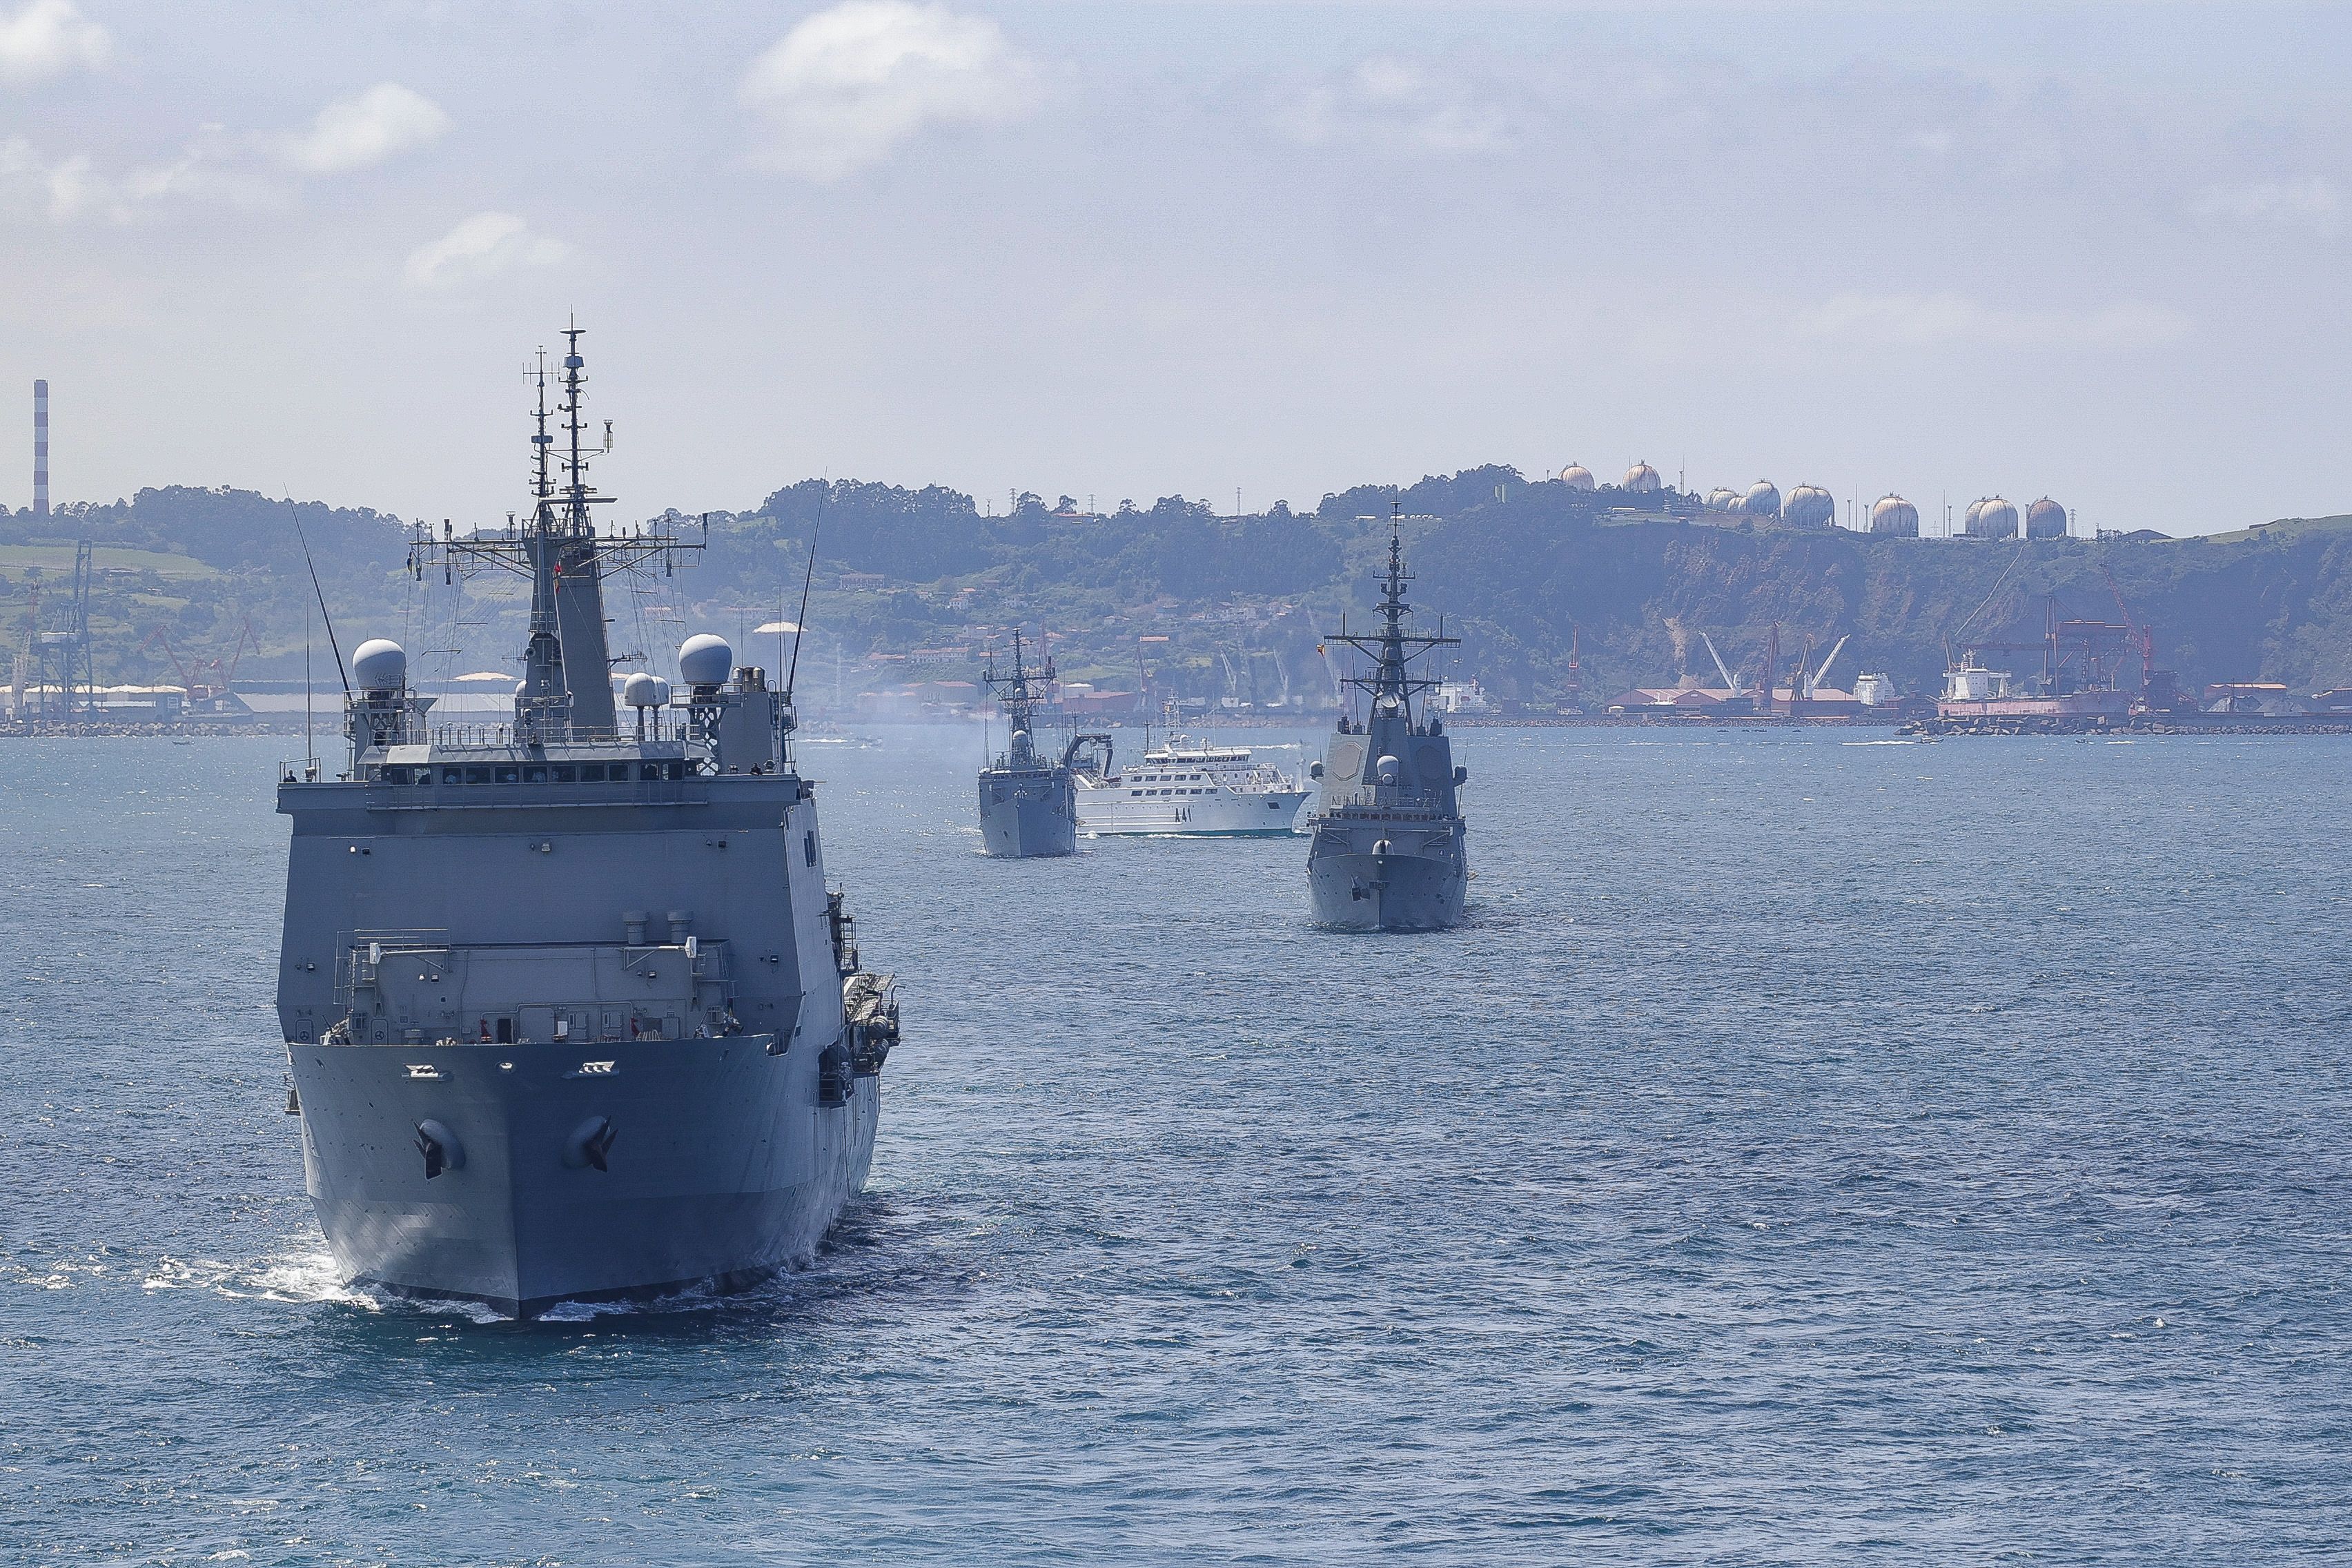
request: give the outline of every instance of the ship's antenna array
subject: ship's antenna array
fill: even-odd
[[[830,493],[829,473],[823,481],[814,521],[808,556],[804,570],[803,588],[794,623],[793,641],[784,689],[784,700],[787,707],[793,706],[798,658],[805,628],[806,615],[825,504]]]
[[[565,621],[574,615],[601,614],[601,592],[581,602],[576,586],[583,578],[603,583],[620,574],[629,583],[643,634],[642,570],[657,561],[670,575],[677,552],[708,549],[708,515],[696,540],[681,537],[675,510],[648,526],[603,530],[592,509],[614,502],[589,484],[593,458],[612,449],[610,421],[601,448],[587,437],[584,363],[576,320],[562,330],[564,351],[555,364],[541,346],[525,372],[531,392],[530,523],[522,526],[509,510],[507,528],[457,534],[446,521],[438,537],[420,523],[411,542],[410,567],[419,577],[431,557],[441,559],[446,584],[457,590],[477,567],[494,567],[531,584],[531,629],[526,654],[529,710],[518,708],[518,729],[548,737],[604,735],[610,727],[607,702],[590,701],[593,717],[584,721],[571,711],[575,696],[601,685],[614,661],[601,626],[574,625],[582,643],[565,658]],[[451,615],[452,643],[464,641],[461,594]]]
[[[299,510],[289,493],[287,499],[289,517],[292,521],[303,552],[320,613],[337,663],[339,674],[347,700],[352,695],[348,675],[344,668],[338,641],[323,597],[323,592],[299,515]]]

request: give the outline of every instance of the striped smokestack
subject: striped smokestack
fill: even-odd
[[[46,380],[35,380],[34,384],[34,488],[33,512],[36,517],[47,517],[49,513],[49,480],[48,468],[49,437],[48,388]]]

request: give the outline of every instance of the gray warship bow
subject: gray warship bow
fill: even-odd
[[[667,532],[600,533],[582,442],[583,363],[574,329],[560,372],[568,457],[552,458],[543,363],[535,440],[536,504],[529,524],[467,536],[420,534],[411,566],[503,566],[531,583],[525,672],[511,726],[435,726],[397,644],[375,640],[356,650],[347,706],[350,772],[330,780],[314,759],[279,785],[278,810],[292,818],[278,1003],[310,1196],[337,1264],[351,1279],[405,1294],[475,1300],[520,1316],[557,1302],[749,1282],[808,1257],[868,1173],[878,1112],[878,1072],[898,1029],[889,978],[862,971],[849,916],[826,889],[814,795],[790,756],[791,701],[715,636],[690,638],[680,651],[681,695],[650,674],[631,675],[622,689],[635,725],[616,723],[602,590],[608,573],[699,547]]]
[[[1371,657],[1370,673],[1349,678],[1346,684],[1370,696],[1370,716],[1360,728],[1343,714],[1324,759],[1310,771],[1322,788],[1307,826],[1312,837],[1307,866],[1313,919],[1320,925],[1349,930],[1424,931],[1445,929],[1460,921],[1467,891],[1466,829],[1456,795],[1467,772],[1454,765],[1442,719],[1424,706],[1417,721],[1415,702],[1437,683],[1409,673],[1413,658],[1459,639],[1406,634],[1401,539],[1393,524],[1379,634],[1364,637],[1341,631],[1328,638]]]
[[[982,678],[998,695],[1010,730],[1007,749],[981,772],[977,782],[984,851],[994,858],[1065,857],[1077,852],[1076,784],[1067,752],[1057,764],[1037,752],[1034,735],[1034,710],[1043,700],[1055,674],[1050,654],[1042,667],[1033,668],[1025,663],[1019,631],[1013,638],[1013,663],[1001,670],[991,657]]]

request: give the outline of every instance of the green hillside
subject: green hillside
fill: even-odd
[[[711,514],[704,558],[674,578],[641,575],[614,593],[617,648],[656,656],[690,624],[741,638],[795,603],[810,534],[823,528],[806,661],[831,690],[971,678],[982,648],[1013,624],[1052,631],[1065,676],[1132,687],[1140,663],[1161,690],[1263,700],[1328,691],[1317,637],[1343,613],[1367,609],[1391,510],[1403,515],[1417,603],[1465,640],[1454,666],[1506,697],[1546,706],[1563,694],[1573,637],[1588,698],[1713,672],[1703,632],[1735,667],[1748,665],[1775,624],[1786,658],[1850,637],[1831,681],[1844,685],[1860,668],[1888,670],[1907,690],[1931,689],[1958,627],[2041,618],[2035,595],[2056,593],[2071,615],[2115,619],[2104,564],[2183,682],[2272,679],[2305,690],[2352,683],[2352,518],[2288,520],[2206,539],[1990,543],[1722,524],[1683,495],[1577,491],[1495,468],[1336,492],[1314,510],[1222,518],[1205,503],[1172,497],[1086,516],[1070,498],[1024,497],[1002,513],[954,490],[805,479],[739,513]],[[344,640],[389,632],[447,671],[506,668],[520,637],[520,584],[482,577],[454,590],[408,574],[404,525],[373,510],[274,500],[247,491],[173,488],[48,517],[0,513],[0,649],[16,649],[35,595],[52,626],[78,537],[99,545],[92,616],[102,680],[169,678],[157,628],[187,658],[227,651],[249,617],[262,651],[245,659],[246,677],[298,676],[315,611],[294,524],[299,517]]]

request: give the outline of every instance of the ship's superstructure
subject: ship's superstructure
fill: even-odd
[[[346,718],[350,767],[331,779],[315,760],[280,783],[278,809],[293,819],[278,1002],[310,1194],[331,1251],[347,1276],[399,1292],[476,1300],[525,1316],[551,1302],[752,1279],[806,1258],[867,1174],[878,1111],[878,1072],[898,1029],[889,977],[864,973],[839,894],[827,895],[814,794],[792,762],[792,701],[715,636],[691,637],[679,651],[680,693],[647,672],[623,683],[631,722],[616,722],[602,586],[612,571],[697,547],[666,532],[601,532],[583,443],[583,360],[573,329],[559,373],[567,455],[553,454],[542,364],[531,521],[492,532],[418,538],[412,568],[502,566],[531,583],[528,638],[512,725],[436,726],[397,644],[373,640],[356,650]]]
[[[1309,770],[1321,784],[1320,797],[1307,821],[1312,838],[1307,865],[1313,917],[1319,925],[1349,930],[1425,931],[1449,928],[1460,920],[1467,891],[1466,829],[1456,795],[1467,772],[1453,763],[1443,721],[1424,701],[1438,682],[1411,672],[1412,660],[1459,639],[1408,634],[1401,539],[1393,527],[1381,611],[1383,627],[1373,636],[1352,636],[1343,629],[1326,640],[1354,648],[1373,660],[1369,672],[1348,677],[1347,685],[1369,697],[1369,716],[1359,725],[1343,714],[1323,761]]]
[[[1034,730],[1035,711],[1045,701],[1055,674],[1050,653],[1040,667],[1027,664],[1018,630],[1013,632],[1011,666],[998,667],[992,654],[982,678],[1000,699],[1009,729],[1008,746],[978,773],[978,799],[984,849],[991,856],[1008,858],[1064,857],[1076,852],[1076,786],[1066,757],[1058,763],[1037,751]]]
[[[1110,734],[1079,735],[1066,753],[1076,784],[1076,820],[1080,831],[1088,835],[1256,836],[1290,834],[1307,793],[1294,775],[1256,759],[1249,748],[1211,745],[1172,731],[1157,748],[1147,743],[1140,761],[1120,773],[1116,764]]]

